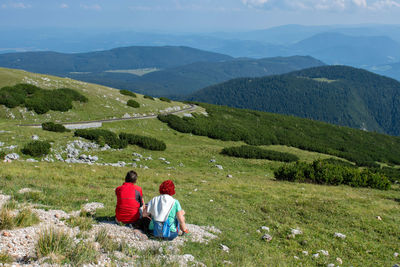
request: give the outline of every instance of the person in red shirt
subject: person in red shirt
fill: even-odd
[[[117,200],[116,210],[115,211],[116,215],[115,217],[117,222],[120,222],[126,224],[138,224],[141,217],[140,210],[141,207],[144,206],[142,188],[136,185],[137,177],[137,173],[133,170],[128,172],[125,178],[125,183],[115,189]]]

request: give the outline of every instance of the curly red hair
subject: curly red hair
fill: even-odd
[[[160,184],[159,190],[160,194],[167,194],[171,196],[173,196],[175,193],[175,186],[172,180],[167,180]]]

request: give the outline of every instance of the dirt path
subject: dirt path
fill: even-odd
[[[59,124],[66,125],[70,125],[68,126],[77,125],[93,124],[97,123],[110,122],[121,121],[139,119],[146,119],[157,118],[158,115],[149,115],[147,116],[141,116],[125,118],[104,119],[104,120],[83,121],[77,122],[62,122]],[[184,112],[191,111],[195,110],[198,106],[192,104],[188,104],[191,105],[187,108],[186,108],[176,111],[165,113],[162,114],[165,115],[176,114],[179,113]],[[30,127],[41,127],[41,124],[20,124],[17,126]]]

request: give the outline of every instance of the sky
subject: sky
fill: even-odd
[[[194,32],[209,31],[230,31],[260,29],[289,24],[315,25],[360,24],[376,23],[385,24],[400,24],[400,0],[70,0],[0,0],[0,28],[30,28],[53,27],[86,28],[113,28],[143,31],[171,31]]]

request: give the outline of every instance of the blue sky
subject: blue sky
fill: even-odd
[[[362,24],[367,23],[400,24],[400,0],[74,0],[70,1],[64,0],[0,0],[0,27],[52,27],[115,28],[139,30],[182,31],[205,31],[261,29],[279,25],[292,24],[314,25],[337,24]]]

